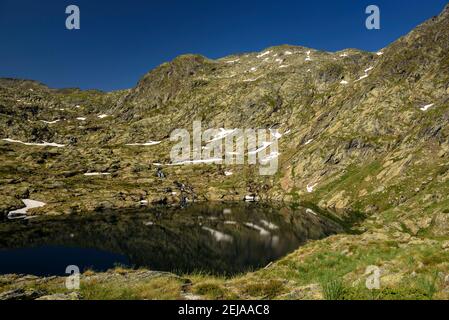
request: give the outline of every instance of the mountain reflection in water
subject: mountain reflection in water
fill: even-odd
[[[191,205],[184,209],[159,207],[154,209],[88,214],[75,216],[47,217],[17,221],[0,222],[0,273],[21,273],[39,275],[63,275],[68,265],[76,265],[82,270],[90,268],[96,271],[103,271],[113,267],[117,264],[124,264],[134,267],[145,267],[153,270],[183,273],[202,271],[214,274],[234,274],[263,267],[293,251],[309,240],[319,239],[344,231],[338,224],[305,208],[292,209],[285,206],[272,204],[242,203],[220,204],[201,203]]]

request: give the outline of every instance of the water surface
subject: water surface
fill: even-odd
[[[202,271],[214,274],[234,274],[263,267],[295,250],[310,240],[320,239],[343,231],[341,227],[331,220],[305,208],[292,209],[282,205],[247,203],[219,204],[203,204],[193,204],[186,208],[163,208],[55,217],[41,217],[33,219],[0,222],[0,274],[17,273],[39,275],[64,275],[67,265],[76,265],[82,270],[91,269],[98,271],[105,271],[117,265],[124,265],[137,268],[144,267],[154,270],[184,273]]]

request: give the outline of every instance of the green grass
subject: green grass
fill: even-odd
[[[427,300],[428,298],[425,292],[418,288],[402,286],[401,287],[391,288],[384,288],[380,290],[369,290],[363,287],[351,288],[346,288],[343,298],[345,300]]]
[[[344,285],[341,279],[330,279],[321,284],[324,299],[327,300],[342,300],[344,299],[346,290]]]
[[[137,283],[131,283],[124,281],[114,281],[112,278],[111,281],[104,281],[100,282],[93,280],[81,282],[80,292],[83,299],[92,300],[136,300],[149,299],[166,300],[181,299],[181,282],[173,278],[161,278],[163,277],[140,281]]]
[[[424,292],[426,297],[428,297],[429,301],[433,299],[438,290],[438,275],[436,272],[435,274],[430,276],[422,275],[418,277],[417,281],[417,285],[419,289]]]
[[[263,299],[272,299],[282,293],[284,288],[282,281],[278,280],[271,279],[266,281],[254,283],[250,283],[246,285],[243,289],[244,294],[253,297]]]

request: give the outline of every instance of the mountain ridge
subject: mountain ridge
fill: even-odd
[[[106,93],[93,90],[64,89],[56,90],[45,88],[40,83],[15,80],[0,80],[1,137],[29,142],[49,141],[67,145],[67,149],[60,150],[61,157],[78,153],[88,165],[74,164],[81,172],[99,166],[90,163],[97,147],[114,150],[118,155],[103,159],[105,170],[115,163],[127,163],[116,166],[116,172],[129,178],[136,163],[135,154],[141,155],[144,163],[169,163],[170,133],[176,128],[191,128],[193,120],[201,120],[204,127],[227,128],[276,128],[289,135],[280,140],[280,166],[278,174],[271,178],[255,177],[252,169],[238,168],[245,177],[245,181],[233,182],[233,188],[240,191],[232,197],[227,189],[200,187],[204,199],[241,198],[247,193],[261,192],[260,197],[291,201],[297,198],[319,202],[322,207],[366,212],[387,210],[391,205],[391,199],[382,199],[376,190],[403,184],[402,167],[410,165],[409,155],[413,155],[418,163],[427,157],[426,152],[436,152],[445,156],[448,149],[447,105],[449,97],[449,60],[447,54],[448,19],[447,7],[442,14],[423,23],[413,31],[377,53],[349,49],[331,53],[298,46],[274,46],[257,53],[233,55],[216,60],[197,55],[183,55],[150,71],[131,89]],[[354,190],[327,190],[351,168],[358,167],[362,170],[380,162],[379,179],[360,195]],[[152,148],[152,156],[122,146],[150,141],[162,141]],[[211,169],[211,178],[220,186],[222,177]],[[390,163],[393,159],[391,173],[384,176],[382,166]],[[308,184],[318,184],[312,195],[306,191]],[[391,181],[392,172],[400,177],[396,184]],[[190,169],[186,169],[186,175],[176,174],[189,180]],[[158,190],[155,197],[165,198]]]
[[[326,212],[337,221],[350,223],[352,234],[341,234],[307,244],[288,256],[260,270],[228,279],[197,275],[178,291],[159,282],[156,286],[181,298],[187,289],[205,297],[219,299],[251,298],[306,299],[328,298],[326,288],[341,283],[340,299],[449,299],[449,289],[449,92],[449,4],[440,15],[429,20],[377,53],[348,50],[331,53],[300,47],[272,47],[257,53],[230,56],[215,60],[195,55],[181,56],[148,72],[134,88],[108,93],[72,89],[54,91],[35,83],[0,80],[0,215],[7,216],[10,211],[23,207],[22,199],[31,199],[46,203],[43,207],[30,210],[27,215],[64,215],[127,208],[132,210],[147,206],[176,206],[193,201],[212,201],[227,202],[257,199],[263,202],[282,202],[293,209],[303,206],[315,214]],[[197,164],[176,166],[169,155],[174,143],[169,139],[173,129],[191,129],[194,121],[202,121],[202,128],[231,128],[278,129],[279,168],[273,176],[260,176],[257,165]],[[137,290],[128,283],[142,283],[141,273],[121,270],[93,275],[92,287],[102,286],[100,292],[110,285],[111,276],[125,275],[126,281],[109,291]],[[382,289],[374,293],[363,286],[373,265],[380,269]],[[0,289],[12,286],[11,276],[0,277]],[[28,286],[43,285],[40,279],[25,279]],[[281,214],[280,218],[289,223],[289,214]],[[44,142],[63,144],[57,148]]]

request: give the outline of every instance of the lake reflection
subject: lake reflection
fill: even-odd
[[[309,240],[319,239],[344,231],[338,224],[305,208],[293,209],[284,206],[251,203],[209,204],[193,204],[185,208],[160,208],[135,211],[127,211],[14,221],[0,222],[0,273],[19,273],[41,275],[63,275],[68,265],[77,265],[82,270],[89,268],[99,271],[107,270],[117,264],[123,264],[134,267],[145,267],[153,270],[186,273],[197,271],[203,271],[214,274],[234,274],[263,267],[293,251]]]

